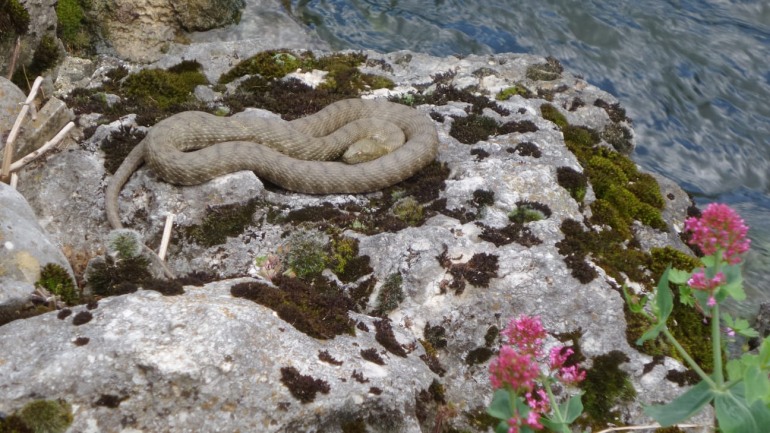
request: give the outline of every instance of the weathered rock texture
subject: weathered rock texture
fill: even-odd
[[[437,58],[408,52],[370,54],[365,71],[391,77],[397,86],[365,97],[436,92],[441,85],[472,89],[483,99],[517,83],[543,95],[514,96],[497,104],[504,110],[480,109],[488,118],[518,126],[516,131],[462,143],[449,134],[453,124],[467,120],[471,103],[449,99],[440,105],[418,105],[416,109],[435,118],[440,140],[439,158],[449,176],[423,208],[429,217],[417,226],[367,227],[362,222],[383,194],[312,196],[266,188],[249,172],[233,174],[196,187],[181,188],[161,183],[145,167],[132,177],[120,197],[123,222],[139,231],[151,246],[157,245],[166,212],[178,214],[178,225],[167,263],[178,275],[202,271],[219,278],[252,277],[187,288],[184,295],[166,298],[148,290],[106,299],[90,312],[80,305],[73,310],[82,325],[56,312],[0,327],[0,411],[10,412],[34,398],[63,398],[76,407],[72,431],[313,431],[341,432],[356,426],[375,432],[432,432],[439,407],[448,404],[461,415],[447,422],[459,429],[487,431],[476,422],[491,398],[487,362],[500,344],[495,332],[518,314],[540,315],[551,334],[574,334],[589,367],[603,357],[610,356],[639,395],[634,401],[612,401],[617,423],[646,423],[640,404],[669,400],[682,390],[665,377],[684,368],[671,358],[656,362],[627,343],[623,300],[616,281],[588,257],[596,277],[582,284],[568,267],[558,245],[564,238],[562,223],[571,218],[588,230],[589,204],[596,196],[590,184],[582,206],[557,181],[559,166],[583,171],[556,124],[540,115],[544,103],[550,103],[571,123],[600,131],[619,121],[598,105],[616,103],[613,97],[565,71],[549,81],[527,77],[529,68],[549,62],[528,54]],[[323,273],[340,299],[357,296],[351,317],[362,324],[353,334],[320,340],[298,332],[312,306],[291,314],[283,307],[276,312],[230,294],[234,283],[265,281],[271,270],[263,259],[287,253],[291,238],[302,231],[323,240],[338,234],[358,241],[358,255],[368,257],[368,270],[344,284],[329,268]],[[98,142],[133,120],[126,118],[101,128],[80,147],[51,156],[47,166],[25,172],[20,187],[58,242],[86,255],[104,245],[107,226],[102,210],[104,173]],[[256,198],[245,229],[213,246],[203,246],[182,233],[208,216],[217,219],[221,204],[242,202]],[[670,182],[665,184],[667,230],[654,230],[637,223],[632,227],[641,245],[683,247],[676,234],[688,201],[685,193]],[[509,215],[527,201],[548,208],[542,219],[511,228]],[[302,380],[316,392],[312,402],[301,403],[285,383],[292,372],[310,377]],[[391,339],[372,337],[385,322],[366,315],[389,310],[394,334]],[[362,359],[362,349],[379,354],[384,365]],[[383,304],[396,284],[401,292],[386,310]],[[302,211],[330,229],[297,220]],[[438,358],[427,357],[420,340],[428,341]],[[406,186],[397,186],[388,196],[404,194]],[[328,352],[334,362],[319,360],[320,351]],[[203,66],[218,69],[230,59]],[[558,344],[556,338],[548,337],[547,346]],[[341,213],[323,214],[330,206]]]

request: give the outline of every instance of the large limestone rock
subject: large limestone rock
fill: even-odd
[[[48,235],[37,222],[35,214],[22,195],[8,185],[0,182],[0,304],[18,303],[25,300],[35,289],[35,283],[40,279],[41,268],[51,263],[64,267],[72,275],[72,270],[68,262],[56,244],[50,240]]]
[[[393,90],[378,90],[364,97],[437,92],[442,85],[473,89],[480,101],[516,84],[532,91],[528,98],[517,95],[479,112],[515,130],[462,143],[451,130],[469,119],[472,103],[453,99],[415,107],[435,119],[440,141],[438,160],[446,165],[445,180],[432,191],[410,190],[404,184],[391,191],[360,195],[310,196],[264,186],[249,172],[236,173],[198,186],[181,188],[162,183],[147,168],[141,168],[121,192],[121,219],[155,247],[167,212],[179,216],[167,264],[179,275],[203,271],[218,278],[239,278],[198,287],[185,286],[186,294],[167,298],[148,290],[101,300],[97,308],[75,307],[77,320],[53,313],[0,327],[0,396],[0,411],[11,412],[37,396],[65,399],[76,407],[72,431],[118,431],[122,428],[149,431],[349,431],[351,425],[377,432],[428,432],[448,407],[461,414],[447,423],[458,429],[471,429],[489,401],[488,361],[500,344],[496,334],[512,316],[539,315],[552,335],[574,335],[589,368],[598,360],[611,358],[638,396],[634,401],[613,401],[618,423],[647,423],[640,405],[672,399],[683,390],[665,377],[685,370],[676,360],[645,355],[627,342],[622,296],[617,289],[625,275],[609,275],[591,255],[585,259],[586,280],[565,264],[563,223],[571,219],[585,229],[610,230],[591,223],[589,204],[597,197],[589,183],[582,206],[557,180],[560,166],[584,171],[557,125],[540,114],[548,102],[571,124],[598,130],[629,125],[603,108],[618,102],[606,93],[565,71],[549,81],[528,77],[528,71],[550,63],[541,57],[510,54],[439,58],[407,52],[370,54],[365,71],[387,76],[397,84]],[[304,315],[286,315],[286,304],[273,311],[232,295],[234,283],[261,283],[261,290],[271,290],[269,259],[292,249],[291,239],[302,231],[325,241],[335,234],[355,239],[370,268],[348,281],[329,265],[323,272],[339,299],[356,298],[349,317],[364,324],[352,334],[320,339],[299,332]],[[101,205],[105,174],[100,167],[99,142],[132,120],[123,118],[117,124],[102,126],[91,140],[51,158],[47,167],[24,172],[20,186],[31,197],[68,197],[66,206],[33,200],[34,207],[61,244],[87,249],[105,245],[107,226]],[[422,210],[429,215],[421,225],[365,226],[379,202],[405,193],[435,193]],[[631,228],[643,247],[682,246],[676,234],[688,201],[684,191],[664,181],[666,230],[655,230],[638,223]],[[187,230],[207,219],[225,219],[221,204],[244,202],[255,199],[244,229],[211,246],[190,240]],[[313,402],[300,403],[285,383],[286,367],[293,367],[316,392]],[[540,219],[512,227],[509,215],[529,203],[542,210]],[[383,322],[371,316],[389,310],[393,338],[376,337]],[[220,63],[202,63],[212,77],[232,58],[224,54]],[[385,365],[363,359],[362,350],[374,349]],[[35,183],[27,180],[43,177],[62,181]],[[398,211],[395,206],[384,211],[393,221]],[[325,350],[335,362],[318,358]],[[555,337],[548,337],[547,346],[559,344]]]

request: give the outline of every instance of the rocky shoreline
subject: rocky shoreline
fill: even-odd
[[[628,157],[633,148],[633,127],[615,98],[561,68],[557,60],[517,54],[439,58],[405,51],[395,53],[303,51],[304,40],[287,49],[261,41],[176,44],[149,66],[112,56],[66,57],[50,74],[49,93],[67,103],[80,128],[62,148],[21,170],[17,192],[0,183],[0,386],[0,412],[10,415],[37,400],[64,400],[73,416],[67,431],[224,431],[427,432],[441,423],[447,431],[488,431],[492,425],[484,411],[492,396],[486,367],[499,346],[499,329],[519,314],[539,315],[551,333],[546,345],[571,344],[589,374],[582,387],[586,414],[579,423],[595,432],[612,425],[647,424],[640,405],[672,399],[688,384],[686,369],[661,345],[634,346],[645,325],[626,315],[620,286],[625,283],[640,292],[650,289],[667,264],[691,265],[692,254],[678,236],[691,203],[686,193],[668,179],[644,173]],[[343,97],[384,98],[409,105],[434,119],[440,140],[438,160],[414,178],[377,193],[354,195],[315,196],[288,192],[262,182],[251,172],[238,172],[191,188],[164,184],[145,166],[125,186],[119,201],[123,223],[135,232],[112,234],[104,214],[104,186],[116,163],[158,119],[180,110],[199,109],[223,115],[299,117]],[[167,264],[180,279],[167,282],[141,251],[133,251],[134,233],[151,248],[157,249],[168,212],[177,216]],[[74,280],[77,294],[67,299],[49,286],[48,264],[58,264]],[[696,350],[706,332],[698,315],[676,315]],[[0,93],[24,97],[3,80]],[[3,97],[9,117],[17,101]],[[698,419],[708,425],[708,412]]]

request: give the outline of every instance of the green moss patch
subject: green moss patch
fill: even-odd
[[[13,29],[13,32],[18,35],[22,35],[27,33],[30,20],[29,14],[26,9],[22,6],[19,0],[0,0],[0,28],[5,29]],[[11,34],[4,34],[2,38],[11,37]]]
[[[200,224],[183,227],[182,232],[185,239],[206,247],[209,247],[222,244],[226,242],[228,237],[235,237],[242,233],[244,229],[253,223],[253,218],[258,202],[252,199],[245,204],[231,204],[213,207],[209,207]]]
[[[316,279],[312,285],[295,278],[280,276],[273,280],[277,287],[259,282],[240,283],[233,286],[230,293],[234,296],[248,299],[276,311],[279,317],[300,331],[314,338],[323,339],[330,339],[337,335],[346,334],[354,335],[354,323],[348,316],[348,311],[355,309],[353,300],[346,295],[334,284],[323,278]]]
[[[53,67],[60,59],[59,49],[54,38],[49,35],[44,35],[38,43],[35,49],[30,63],[17,68],[12,77],[12,81],[21,89],[28,93],[36,77]]]
[[[524,98],[530,98],[534,95],[527,88],[520,84],[516,84],[516,85],[508,87],[500,91],[494,98],[500,101],[507,100],[516,95],[518,95]]]
[[[201,71],[201,65],[193,61],[185,61],[167,70],[157,69],[145,69],[128,76],[122,84],[124,92],[128,97],[133,99],[139,104],[151,106],[161,110],[165,110],[171,107],[195,102],[193,92],[196,86],[208,84],[208,81]]]
[[[45,289],[52,294],[56,296],[68,305],[74,305],[80,300],[80,292],[68,272],[61,266],[53,263],[49,263],[42,268],[40,278],[36,283],[36,287],[40,287]]]
[[[59,400],[38,400],[28,403],[18,411],[6,417],[0,419],[0,433],[64,433],[69,427],[73,420],[72,406],[64,400]]]
[[[612,408],[619,404],[631,401],[636,397],[636,393],[627,373],[623,372],[619,367],[623,363],[628,361],[627,355],[619,351],[612,351],[606,354],[593,358],[592,368],[586,370],[586,379],[578,385],[584,392],[582,399],[584,410],[584,417],[577,421],[584,427],[592,426],[598,429],[603,428],[610,424],[615,425],[621,424],[620,414]]]

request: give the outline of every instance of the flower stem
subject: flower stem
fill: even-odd
[[[663,333],[666,337],[669,342],[676,348],[679,353],[691,368],[705,381],[713,388],[717,388],[717,385],[711,377],[706,373],[702,369],[692,358],[675,338],[670,332],[667,328],[663,328]]]
[[[561,414],[559,406],[552,392],[551,387],[550,381],[546,379],[543,383],[549,399],[551,408],[554,413],[554,419],[560,423],[564,424],[565,420],[562,414]]]
[[[719,303],[716,303],[712,309],[711,325],[712,331],[712,344],[713,366],[713,373],[715,381],[718,387],[722,389],[724,385],[724,381],[722,363],[721,337]]]

